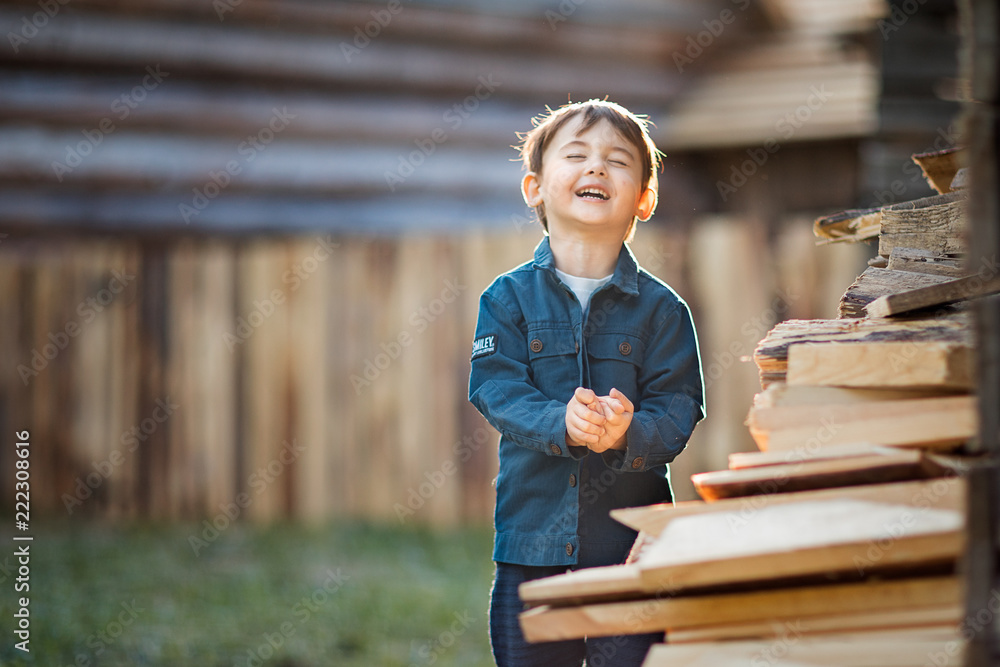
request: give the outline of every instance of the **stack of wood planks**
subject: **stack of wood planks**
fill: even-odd
[[[522,627],[529,642],[665,631],[667,642],[650,650],[645,666],[686,665],[729,666],[753,664],[847,666],[962,665],[972,629],[967,627],[963,581],[956,571],[967,542],[966,472],[975,462],[961,450],[978,430],[972,366],[973,337],[965,300],[999,291],[995,267],[964,268],[963,194],[949,191],[928,199],[886,207],[878,211],[878,257],[844,296],[839,320],[787,320],[771,329],[754,352],[762,383],[746,422],[760,451],[732,454],[728,469],[697,474],[691,478],[703,501],[619,510],[614,517],[640,532],[632,555],[625,565],[576,571],[522,585]],[[952,182],[960,162],[951,151],[914,160],[932,163],[935,184]],[[840,225],[837,238],[868,228],[867,223]]]

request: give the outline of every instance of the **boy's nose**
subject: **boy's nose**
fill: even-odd
[[[596,174],[604,176],[606,173],[603,163],[597,162],[590,165],[588,170],[588,174]]]

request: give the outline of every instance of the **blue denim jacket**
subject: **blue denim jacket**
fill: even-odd
[[[636,533],[608,517],[611,509],[671,501],[668,464],[683,450],[697,422],[704,417],[702,372],[694,326],[686,303],[667,285],[639,267],[629,247],[623,244],[611,282],[594,292],[587,314],[569,288],[557,276],[547,236],[535,249],[534,259],[496,278],[481,296],[471,364],[469,399],[501,435],[496,493],[494,561],[528,565],[599,565],[623,562]],[[568,447],[565,440],[565,407],[579,385],[604,395],[616,387],[634,403],[635,412],[626,436],[628,449],[595,454],[583,447]]]

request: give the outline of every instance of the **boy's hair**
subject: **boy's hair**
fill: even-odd
[[[634,114],[619,104],[605,100],[591,99],[585,102],[569,103],[554,110],[546,106],[546,112],[532,119],[532,130],[518,134],[521,141],[515,148],[519,151],[525,170],[541,175],[542,169],[542,156],[553,136],[569,121],[582,113],[584,116],[581,131],[585,131],[601,120],[609,121],[616,131],[638,150],[642,169],[641,191],[652,189],[655,195],[658,188],[657,172],[661,165],[661,154],[650,137],[648,130],[649,120],[644,116]],[[536,214],[547,233],[547,221],[543,203],[536,206]],[[634,231],[636,219],[633,223],[628,235],[629,239]]]

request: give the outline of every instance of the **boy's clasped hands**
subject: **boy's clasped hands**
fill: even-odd
[[[610,449],[622,450],[626,448],[626,432],[633,418],[634,406],[624,394],[613,387],[607,396],[597,396],[594,390],[578,387],[567,405],[565,420],[566,426],[566,441],[568,445],[586,447],[598,454]]]

